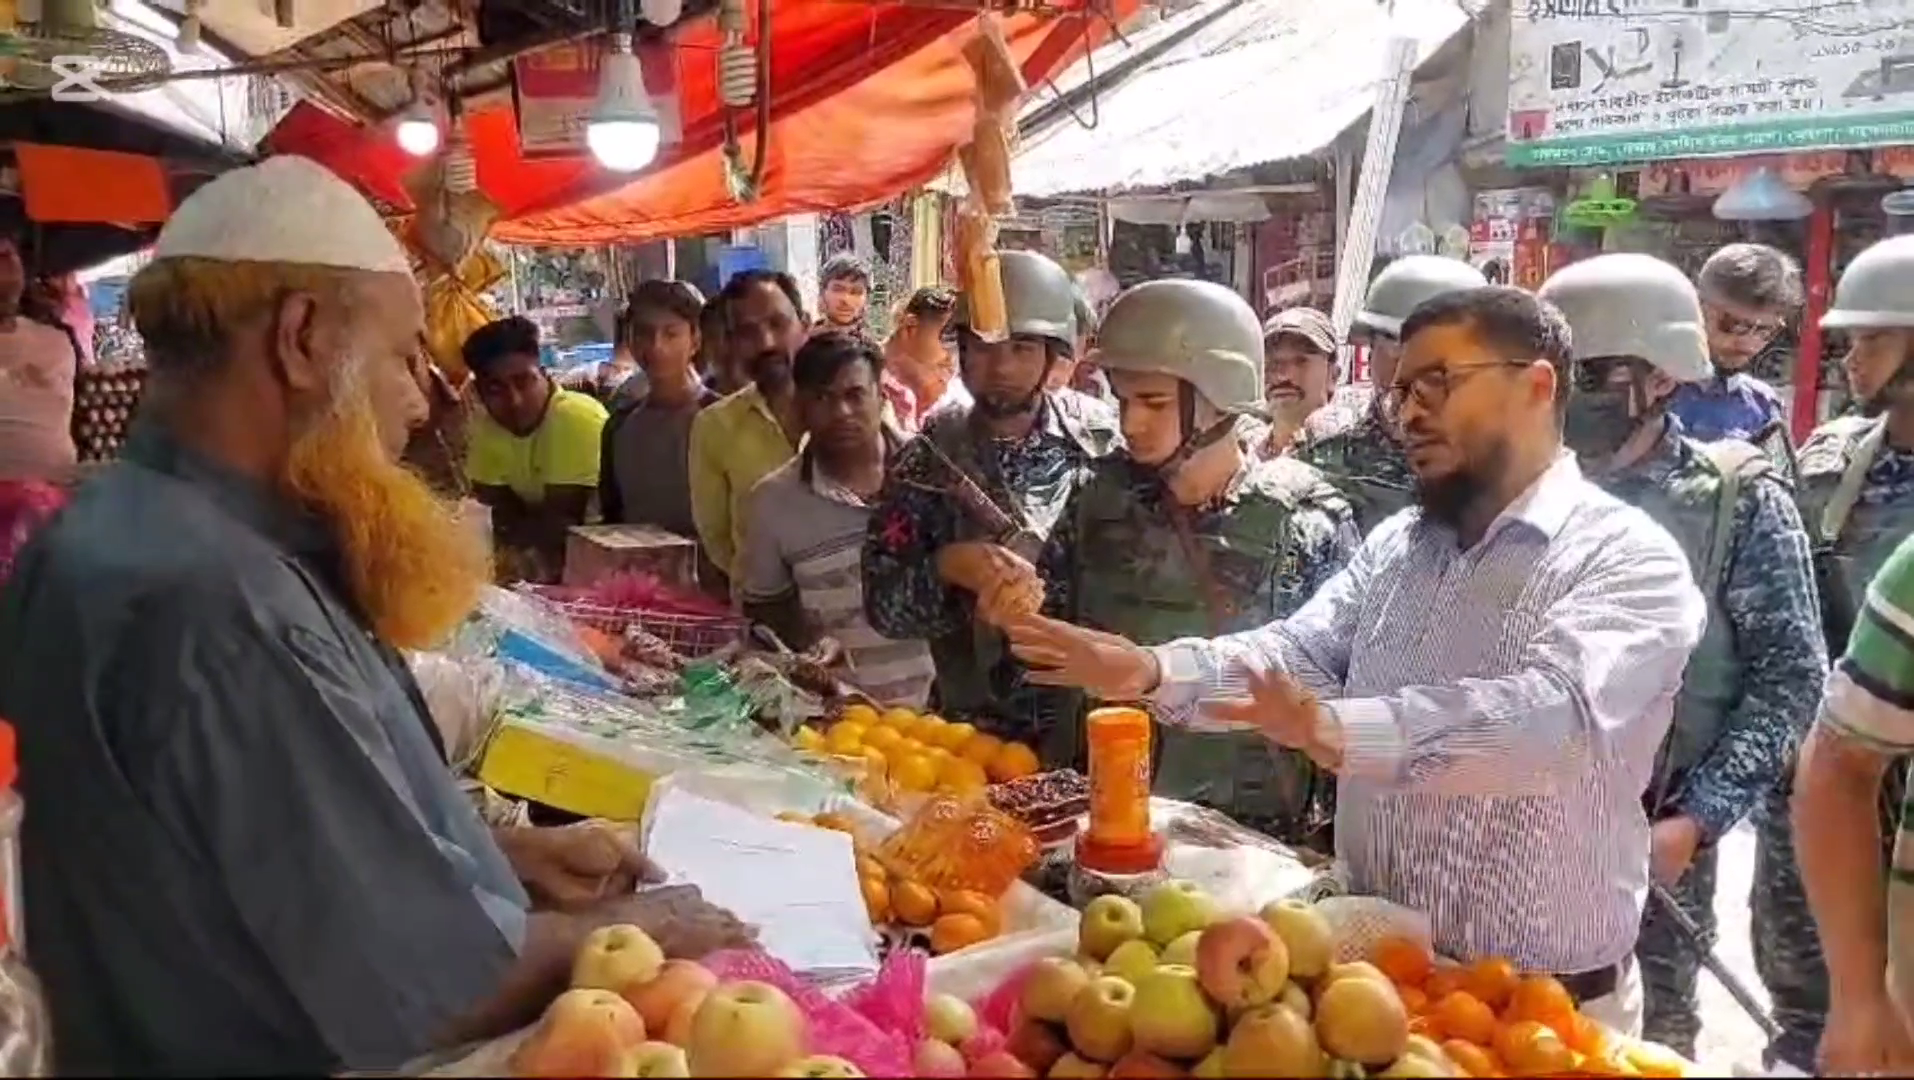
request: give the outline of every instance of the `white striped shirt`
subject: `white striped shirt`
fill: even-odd
[[[871,627],[864,613],[861,556],[870,509],[864,500],[814,467],[815,457],[806,451],[756,484],[746,503],[737,584],[739,595],[745,602],[770,603],[795,594],[810,627],[842,644],[851,663],[850,681],[880,703],[921,708],[926,702],[936,672],[926,643],[920,640],[897,641],[881,636]]]
[[[1246,698],[1244,675],[1265,665],[1289,671],[1323,701],[1344,732],[1335,841],[1356,888],[1429,914],[1439,951],[1462,959],[1505,956],[1524,969],[1572,975],[1619,962],[1633,949],[1648,881],[1649,829],[1641,803],[1688,656],[1704,629],[1705,605],[1678,542],[1646,515],[1587,482],[1565,454],[1465,552],[1452,530],[1406,509],[1379,525],[1348,565],[1297,613],[1281,623],[1214,641],[1184,640],[1157,649],[1165,680],[1157,698],[1169,722],[1194,722],[1201,703]]]

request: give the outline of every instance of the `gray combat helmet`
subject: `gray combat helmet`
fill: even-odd
[[[1820,327],[1831,330],[1890,329],[1914,328],[1914,235],[1902,235],[1881,240],[1864,250],[1847,265],[1837,282],[1833,305],[1820,320]]]
[[[1432,255],[1408,255],[1390,263],[1371,283],[1361,309],[1354,318],[1354,325],[1392,337],[1398,337],[1403,323],[1418,305],[1443,294],[1488,285],[1487,280],[1474,266],[1457,259]]]
[[[1099,329],[1098,364],[1106,371],[1124,370],[1167,374],[1186,381],[1220,413],[1258,412],[1264,403],[1262,327],[1249,305],[1233,291],[1215,283],[1192,280],[1158,280],[1137,285],[1121,294],[1105,314]]]
[[[1569,265],[1549,277],[1536,294],[1559,309],[1570,327],[1575,358],[1635,357],[1645,361],[1672,378],[1683,383],[1703,381],[1712,373],[1703,315],[1696,288],[1680,270],[1665,261],[1643,254],[1604,254]]]
[[[1007,311],[1008,332],[1013,335],[1025,335],[1051,339],[1060,345],[1065,355],[1073,353],[1076,334],[1075,308],[1077,292],[1069,275],[1059,264],[1044,256],[1030,252],[1006,251],[999,255],[1000,272]],[[970,327],[970,306],[965,295],[961,294],[951,325],[966,328]]]

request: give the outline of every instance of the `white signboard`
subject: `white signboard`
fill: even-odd
[[[1914,0],[1513,0],[1507,161],[1516,166],[1592,165],[1714,155],[1878,146],[1914,142]]]

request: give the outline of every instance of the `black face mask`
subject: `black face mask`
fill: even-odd
[[[1585,461],[1602,461],[1614,455],[1635,431],[1641,420],[1637,386],[1631,386],[1576,391],[1569,401],[1564,420],[1564,443]]]

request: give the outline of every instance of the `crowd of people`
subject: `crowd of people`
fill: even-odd
[[[882,343],[868,336],[869,273],[850,259],[826,268],[814,319],[792,278],[769,270],[737,274],[709,301],[684,282],[647,281],[631,293],[618,330],[641,375],[597,394],[563,387],[539,365],[536,329],[501,319],[465,342],[470,393],[428,370],[417,349],[425,314],[403,250],[363,198],[312,162],[277,158],[221,176],[181,203],[128,296],[152,369],[126,459],[79,486],[63,511],[33,498],[0,504],[24,544],[0,593],[0,711],[19,731],[27,949],[46,990],[63,1072],[387,1070],[426,1050],[517,1026],[559,985],[576,941],[605,922],[638,922],[677,956],[747,939],[749,930],[685,890],[630,891],[650,868],[608,828],[487,828],[459,790],[401,650],[431,648],[468,614],[494,567],[456,494],[489,508],[495,548],[523,578],[555,575],[570,526],[600,520],[656,526],[698,543],[702,584],[799,649],[827,635],[845,646],[848,679],[879,701],[923,706],[1039,747],[1048,766],[1081,765],[1088,705],[1147,700],[1158,722],[1157,792],[1213,806],[1280,840],[1336,854],[1355,888],[1426,912],[1440,952],[1555,974],[1588,1014],[1694,1054],[1697,972],[1711,927],[1719,840],[1745,819],[1758,831],[1753,945],[1779,1028],[1768,1059],[1830,1073],[1914,1068],[1908,902],[1914,852],[1896,852],[1914,723],[1914,293],[1914,238],[1885,239],[1847,267],[1822,325],[1849,338],[1845,367],[1856,408],[1792,447],[1777,395],[1744,369],[1800,307],[1799,273],[1780,251],[1739,243],[1717,252],[1694,280],[1648,255],[1601,255],[1560,269],[1535,292],[1488,284],[1464,262],[1412,255],[1376,275],[1346,340],[1320,311],[1257,312],[1222,285],[1167,279],[1129,288],[1097,317],[1063,268],[1037,253],[1002,254],[1006,327],[984,333],[962,292],[923,288],[902,302]],[[457,476],[436,486],[402,460],[428,430],[463,426]],[[1361,349],[1371,390],[1341,386],[1348,345]]]

